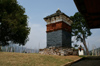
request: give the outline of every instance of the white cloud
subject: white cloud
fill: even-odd
[[[39,24],[35,24],[29,23],[29,25],[31,28],[30,35],[29,36],[29,40],[25,46],[28,48],[36,49],[41,48],[45,48],[46,46],[46,28]]]
[[[87,43],[89,43],[89,49],[92,49],[94,45],[96,48],[100,47],[100,29],[93,29],[92,31],[91,29],[92,35],[91,36],[87,38]]]

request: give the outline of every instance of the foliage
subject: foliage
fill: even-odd
[[[0,47],[0,53],[2,50],[0,45]]]
[[[72,27],[72,36],[77,36],[76,39],[78,41],[84,42],[83,41],[83,34],[85,37],[86,38],[91,35],[90,29],[89,29],[85,20],[83,16],[84,15],[82,15],[78,12],[76,13],[74,14],[76,15],[69,17],[71,18],[73,22]]]
[[[74,47],[78,47],[80,45],[74,44]]]
[[[5,46],[5,45],[9,45],[10,42],[13,43],[21,45],[26,45],[24,44],[28,41],[28,37],[30,30],[29,26],[28,28],[27,19],[27,15],[25,15],[25,8],[24,8],[20,5],[18,4],[17,0],[0,0],[0,45]]]
[[[72,36],[76,36],[76,40],[79,41],[83,42],[84,47],[85,46],[87,54],[89,54],[88,49],[86,45],[86,43],[85,39],[89,36],[91,35],[91,33],[90,29],[89,29],[87,24],[83,16],[84,15],[82,15],[78,12],[73,15],[75,16],[71,16],[70,19],[72,19],[73,22],[72,27]]]

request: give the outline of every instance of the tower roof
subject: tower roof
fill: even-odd
[[[72,22],[72,21],[67,15],[60,11],[60,10],[59,8],[56,12],[56,13],[50,15],[44,18],[44,19],[47,23],[48,24],[54,23],[62,21],[71,26]]]
[[[45,19],[46,19],[57,16],[62,15],[64,15],[68,17],[69,19],[69,16],[68,16],[62,12],[61,12],[59,8],[56,12],[56,13],[50,15],[44,18]]]

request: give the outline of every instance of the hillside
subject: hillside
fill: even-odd
[[[0,66],[60,66],[66,63],[70,62],[79,58],[81,57],[75,56],[57,56],[47,55],[43,55],[32,53],[27,53],[29,54],[25,53],[27,54],[23,53],[18,53],[4,52],[0,52]]]

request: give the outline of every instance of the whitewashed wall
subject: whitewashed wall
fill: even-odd
[[[84,50],[80,50],[82,51],[78,50],[79,55],[84,55]]]

